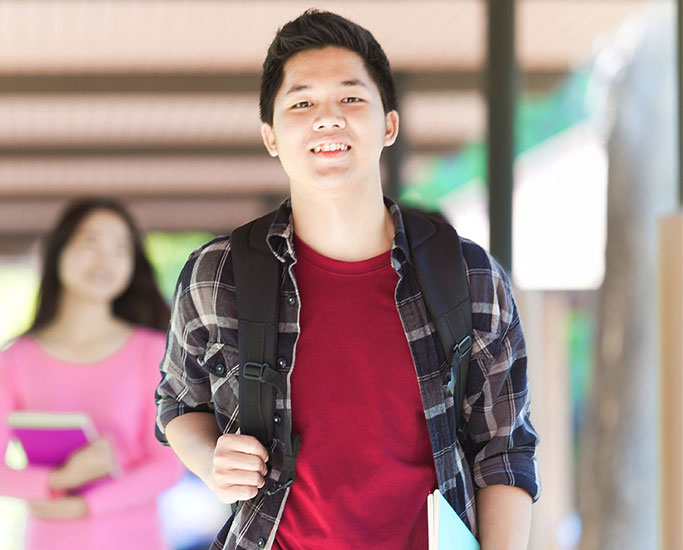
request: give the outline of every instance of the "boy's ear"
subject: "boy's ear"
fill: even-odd
[[[399,128],[399,116],[397,110],[393,110],[385,114],[385,130],[384,145],[385,147],[393,145],[396,140],[398,134]]]
[[[264,144],[269,154],[273,157],[277,157],[278,155],[276,147],[275,137],[273,129],[271,125],[264,122],[261,126],[261,133]]]

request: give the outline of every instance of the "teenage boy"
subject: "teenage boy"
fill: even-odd
[[[535,458],[537,436],[530,423],[525,343],[506,273],[479,247],[468,240],[462,242],[472,304],[474,339],[463,411],[455,411],[452,397],[447,399],[437,376],[444,364],[443,352],[428,315],[412,267],[400,208],[382,195],[379,161],[382,150],[395,142],[399,125],[394,84],[386,56],[368,30],[332,13],[309,11],[279,30],[264,61],[260,101],[263,141],[269,153],[279,159],[290,180],[291,197],[281,205],[268,232],[267,246],[283,265],[277,367],[286,382],[287,397],[277,396],[273,446],[268,450],[253,437],[239,434],[236,300],[229,238],[221,237],[193,252],[181,275],[176,292],[166,355],[161,366],[163,378],[158,388],[158,434],[224,503],[242,502],[211,548],[244,549],[427,549],[426,496],[438,487],[481,542],[482,550],[527,548],[531,503],[540,493]],[[294,432],[303,438],[293,485],[274,491],[283,465],[283,418],[292,418]],[[454,424],[462,413],[467,428],[459,439]]]

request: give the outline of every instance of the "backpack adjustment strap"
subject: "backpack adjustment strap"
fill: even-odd
[[[454,348],[454,352],[451,370],[451,382],[448,387],[456,401],[456,407],[458,407],[457,428],[458,437],[463,441],[465,437],[464,423],[462,409],[465,398],[465,394],[467,378],[466,374],[473,343],[471,336],[468,333]],[[455,385],[457,379],[457,387]]]
[[[269,384],[279,390],[284,397],[286,394],[286,389],[281,375],[266,362],[262,363],[248,361],[242,366],[240,374],[246,381],[253,382],[257,382],[261,384]]]
[[[287,481],[276,483],[273,488],[266,491],[265,494],[269,496],[273,495],[280,491],[285,489],[290,486],[294,482],[296,475],[296,463],[297,457],[301,444],[301,439],[298,435],[292,434],[291,440],[286,445],[283,461],[283,466],[279,478]]]
[[[276,483],[273,489],[270,489],[264,492],[266,496],[271,496],[288,487],[293,484],[294,480],[295,479],[290,479],[290,480],[284,483],[279,483],[281,482]]]

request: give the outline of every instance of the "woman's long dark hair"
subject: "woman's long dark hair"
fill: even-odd
[[[42,272],[36,314],[29,333],[45,327],[55,318],[58,310],[62,288],[58,271],[59,261],[63,250],[85,218],[95,211],[106,210],[119,216],[129,228],[134,252],[134,270],[128,288],[113,301],[113,312],[116,316],[133,324],[166,331],[170,316],[169,307],[157,288],[152,268],[143,251],[140,234],[132,218],[122,205],[112,199],[104,198],[83,198],[68,205],[56,227],[46,237],[43,249]]]

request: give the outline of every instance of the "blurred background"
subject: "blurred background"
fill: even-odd
[[[534,509],[531,550],[657,549],[660,517],[660,457],[657,220],[677,213],[677,156],[676,5],[674,0],[517,0],[515,10],[516,83],[512,209],[512,274],[529,348],[529,372],[534,400],[532,419],[542,438],[539,460],[544,492]],[[123,200],[147,233],[145,243],[161,286],[169,300],[180,268],[193,248],[273,208],[287,195],[287,179],[277,160],[267,156],[260,141],[258,109],[260,66],[277,28],[313,5],[299,1],[0,0],[0,346],[26,328],[32,316],[38,279],[37,244],[68,200],[81,195],[107,195]],[[487,135],[487,2],[480,0],[422,1],[351,1],[314,4],[346,16],[371,30],[388,55],[398,84],[401,121],[400,141],[383,155],[386,193],[406,204],[444,211],[462,235],[489,246]],[[205,548],[228,513],[190,474],[163,496],[162,508],[168,539],[176,549]],[[21,550],[25,509],[21,502],[0,498],[0,550]]]

